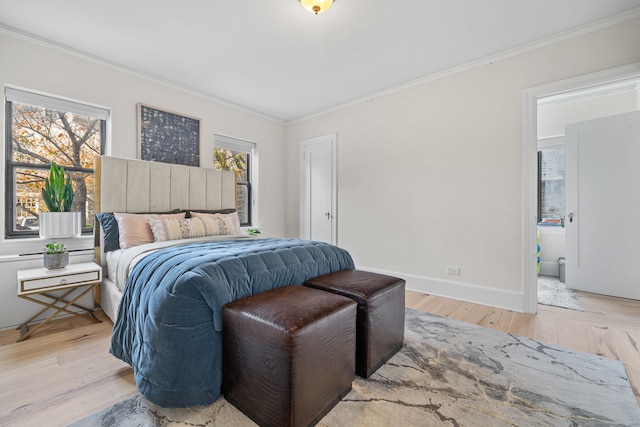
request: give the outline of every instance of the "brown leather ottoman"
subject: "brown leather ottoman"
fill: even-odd
[[[225,305],[223,309],[223,378],[222,389],[226,399],[261,426],[303,426],[315,424],[350,391],[355,377],[355,345],[356,305],[351,299],[301,286],[286,286],[243,298]]]
[[[323,290],[349,297],[358,303],[356,334],[356,373],[360,376],[367,378],[396,353],[402,348],[404,336],[405,294],[405,280],[395,277],[357,270],[343,270],[306,281],[305,286]]]

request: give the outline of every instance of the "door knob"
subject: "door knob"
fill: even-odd
[[[573,213],[569,213],[568,216],[570,224],[571,223],[572,223],[574,215]]]

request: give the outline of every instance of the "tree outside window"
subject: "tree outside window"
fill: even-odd
[[[7,219],[5,233],[6,237],[25,237],[38,234],[38,216],[40,212],[46,212],[47,208],[42,199],[42,190],[52,162],[64,167],[66,173],[71,179],[75,194],[72,211],[81,212],[83,232],[88,232],[93,228],[95,183],[94,174],[95,156],[102,154],[106,131],[106,120],[87,114],[66,111],[8,99],[6,111],[11,115],[7,138],[11,143],[8,147],[7,164],[6,215]]]
[[[236,179],[236,208],[241,226],[247,226],[251,225],[251,202],[250,167],[250,153],[218,147],[214,147],[214,168],[218,170],[225,170],[234,172]]]

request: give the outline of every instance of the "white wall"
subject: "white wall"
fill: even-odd
[[[269,237],[285,235],[285,172],[282,166],[282,155],[285,149],[285,126],[280,123],[147,79],[39,44],[0,33],[0,84],[26,88],[110,108],[112,116],[111,138],[108,154],[123,157],[135,158],[137,153],[136,124],[136,103],[143,103],[201,119],[202,166],[212,167],[214,133],[232,136],[258,143],[260,158],[259,225]],[[16,298],[15,274],[18,268],[38,266],[38,261],[16,262],[15,254],[42,251],[43,242],[38,239],[25,239],[5,241],[0,237],[0,264],[0,328],[18,324],[37,311],[37,305]],[[71,248],[93,248],[92,237],[67,242]],[[0,220],[4,225],[4,196],[0,200]],[[4,165],[5,148],[0,153],[1,164]],[[4,192],[4,174],[0,174],[0,184]],[[3,119],[0,123],[0,133],[5,136]],[[0,107],[0,116],[4,117],[4,101]],[[213,78],[214,72],[203,70]]]
[[[558,261],[560,257],[566,257],[566,248],[565,229],[558,227],[540,227],[540,249],[541,247],[540,256],[540,274],[546,275],[559,276],[559,263]]]
[[[398,274],[408,280],[407,288],[523,311],[522,148],[522,93],[526,88],[639,61],[640,20],[633,20],[423,84],[395,93],[292,124],[288,126],[287,233],[293,236],[298,234],[298,160],[299,140],[336,132],[338,137],[338,243],[352,253],[359,267]],[[461,276],[447,276],[447,266],[460,266]]]
[[[567,124],[575,123],[598,118],[631,112],[640,108],[638,96],[638,89],[614,94],[606,95],[570,102],[565,102],[557,104],[546,104],[538,106],[538,139],[564,136],[565,128]]]

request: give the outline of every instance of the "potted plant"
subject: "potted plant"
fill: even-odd
[[[49,172],[49,176],[42,191],[42,197],[49,211],[40,213],[39,228],[41,238],[79,237],[81,233],[81,219],[80,212],[70,212],[71,207],[74,197],[74,191],[69,176],[65,176],[64,168],[53,163],[52,164]]]
[[[58,269],[63,268],[67,266],[69,262],[69,253],[65,244],[56,242],[52,242],[45,245],[45,250],[43,258],[44,264],[45,269]]]

